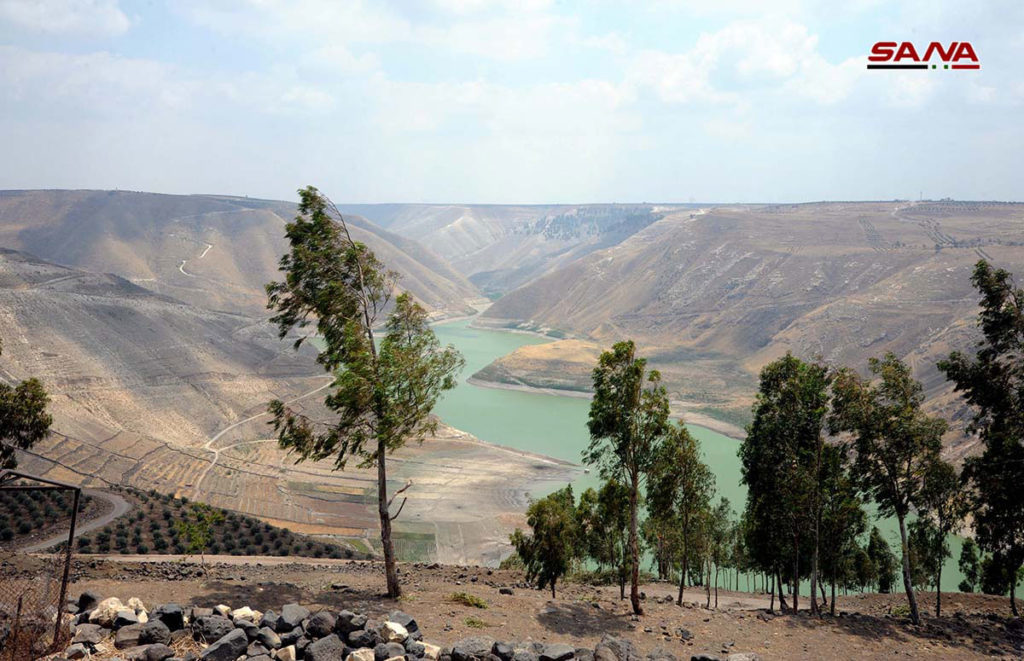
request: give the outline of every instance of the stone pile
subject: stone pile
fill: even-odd
[[[642,658],[629,640],[606,636],[594,649],[578,648],[561,643],[505,642],[482,636],[465,638],[446,648],[425,641],[416,620],[402,611],[394,611],[381,621],[348,610],[312,612],[299,604],[287,604],[278,611],[259,612],[247,606],[233,609],[225,605],[208,608],[164,604],[148,610],[140,600],[133,598],[124,603],[115,597],[104,599],[88,590],[69,606],[72,640],[62,657],[71,660],[98,658],[127,661],[587,661],[678,661],[669,651],[657,650]],[[755,656],[731,655],[729,661],[748,661]],[[714,658],[701,655],[692,658]]]

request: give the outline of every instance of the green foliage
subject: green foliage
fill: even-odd
[[[629,503],[628,550],[630,561],[630,598],[634,613],[642,613],[639,594],[639,564],[640,560],[638,510],[642,486],[655,463],[662,443],[671,430],[668,396],[657,370],[646,370],[646,359],[636,358],[636,349],[632,340],[615,343],[610,351],[603,352],[593,373],[593,396],[589,413],[588,424],[591,440],[583,455],[584,463],[598,466],[603,479],[618,479],[629,488]]]
[[[41,382],[33,377],[13,386],[0,382],[0,469],[12,469],[17,467],[16,450],[27,450],[46,436],[52,424],[52,416],[46,411],[50,400]]]
[[[981,311],[977,322],[983,334],[973,357],[957,352],[951,353],[947,359],[939,362],[938,366],[975,411],[969,430],[980,437],[984,445],[982,454],[965,461],[965,476],[973,488],[972,521],[979,546],[1006,565],[1007,589],[1011,594],[1011,606],[1016,614],[1016,604],[1013,598],[1017,572],[1024,563],[1024,498],[1020,498],[1020,485],[1024,483],[1024,290],[1017,287],[1010,273],[981,260],[976,264],[971,281],[981,295]]]
[[[517,528],[509,538],[526,567],[527,580],[536,581],[539,589],[549,586],[554,598],[557,580],[567,574],[571,567],[573,560],[577,557],[578,533],[575,517],[574,497],[570,485],[532,503],[527,510],[527,522],[533,533],[528,535]]]
[[[980,581],[981,571],[981,565],[977,543],[972,539],[969,538],[964,540],[958,562],[959,569],[964,578],[958,587],[961,592],[974,592]]]
[[[285,227],[290,250],[278,263],[285,280],[267,284],[268,307],[276,313],[272,318],[282,339],[315,323],[316,334],[324,341],[317,360],[334,378],[324,403],[337,417],[330,425],[321,425],[276,399],[267,406],[281,447],[295,452],[300,460],[332,458],[337,468],[342,470],[353,456],[365,467],[378,466],[378,507],[389,597],[400,596],[391,531],[392,516],[386,486],[386,455],[411,440],[420,441],[436,432],[437,419],[430,414],[440,395],[456,385],[455,376],[465,362],[452,346],[442,348],[428,322],[426,311],[405,291],[394,302],[379,349],[374,335],[378,320],[392,302],[397,275],[386,268],[366,245],[353,240],[342,215],[315,187],[300,189],[299,215]],[[296,349],[306,338],[301,337],[295,341]]]
[[[466,606],[481,609],[487,609],[488,607],[487,603],[479,597],[465,592],[454,592],[449,597],[449,601]]]
[[[474,616],[470,616],[465,618],[463,622],[466,627],[476,629],[482,629],[490,626],[488,623],[481,619]]]
[[[873,527],[870,534],[866,553],[871,562],[873,570],[873,576],[878,592],[883,593],[891,593],[895,584],[896,566],[896,559],[878,527]]]
[[[816,519],[821,506],[819,470],[823,443],[822,430],[828,407],[829,373],[823,365],[803,361],[788,354],[762,368],[753,421],[739,450],[742,466],[742,480],[748,487],[745,517],[748,523],[745,534],[751,562],[762,571],[774,575],[792,572],[792,582],[796,583],[811,563],[809,554],[815,545],[814,534]]]
[[[921,408],[924,398],[922,385],[912,378],[910,368],[890,352],[882,359],[872,358],[869,362],[870,373],[879,380],[873,384],[849,369],[840,370],[834,382],[833,413],[829,421],[832,433],[849,433],[854,454],[853,473],[860,487],[876,503],[881,514],[896,516],[900,528],[904,583],[912,618],[917,624],[920,620],[912,582],[906,520],[913,507],[924,506],[926,478],[939,458],[941,439],[948,426],[944,420],[926,415]]]
[[[701,516],[708,512],[715,489],[714,475],[702,459],[699,441],[690,434],[682,422],[672,428],[659,448],[650,471],[647,493],[648,518],[645,524],[646,537],[654,550],[660,574],[666,578],[670,565],[677,565],[680,576],[680,598],[688,567],[700,565],[700,559],[694,556],[696,550],[702,547],[701,541],[693,538],[704,531],[699,524]]]
[[[618,583],[623,590],[628,577],[630,563],[628,549],[629,503],[629,489],[615,480],[609,480],[603,484],[599,491],[588,489],[582,494],[575,513],[578,539],[578,555],[589,557],[601,568],[608,567],[612,569],[618,578]]]

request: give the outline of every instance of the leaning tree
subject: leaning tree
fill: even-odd
[[[395,514],[390,513],[393,501],[409,484],[388,497],[386,456],[411,440],[420,441],[436,432],[437,420],[430,414],[441,393],[456,386],[455,376],[464,364],[461,356],[452,346],[442,347],[429,325],[426,311],[405,291],[394,297],[398,274],[386,269],[366,245],[353,239],[344,218],[335,206],[313,186],[300,190],[299,215],[285,227],[290,250],[278,264],[285,280],[267,284],[268,308],[277,312],[272,318],[282,339],[313,326],[321,346],[316,360],[334,378],[323,404],[334,414],[330,421],[312,419],[277,399],[268,405],[281,448],[296,452],[300,461],[334,458],[336,470],[344,469],[350,458],[357,458],[361,467],[377,469],[377,497],[388,594],[393,599],[400,595],[391,525],[405,503],[404,499]],[[387,313],[383,339],[376,336],[380,318]],[[297,349],[310,335],[302,333],[293,343]]]

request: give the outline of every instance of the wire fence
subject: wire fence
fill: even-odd
[[[42,541],[57,537],[71,541],[80,503],[80,491],[77,487],[11,471],[0,471],[0,498],[4,503],[0,532],[0,661],[23,661],[41,658],[66,646],[70,637],[70,630],[65,620],[66,604],[72,546],[66,542],[31,553],[24,552]],[[56,507],[55,502],[67,505]]]

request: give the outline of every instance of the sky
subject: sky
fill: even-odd
[[[643,202],[777,202],[911,198],[1024,200],[1024,2],[1007,1],[746,0],[558,1],[552,0],[0,0],[0,188],[88,188],[226,194],[294,200],[296,189],[312,183],[339,202],[526,203]],[[865,58],[876,41],[970,41],[981,60],[981,71],[868,71]]]

